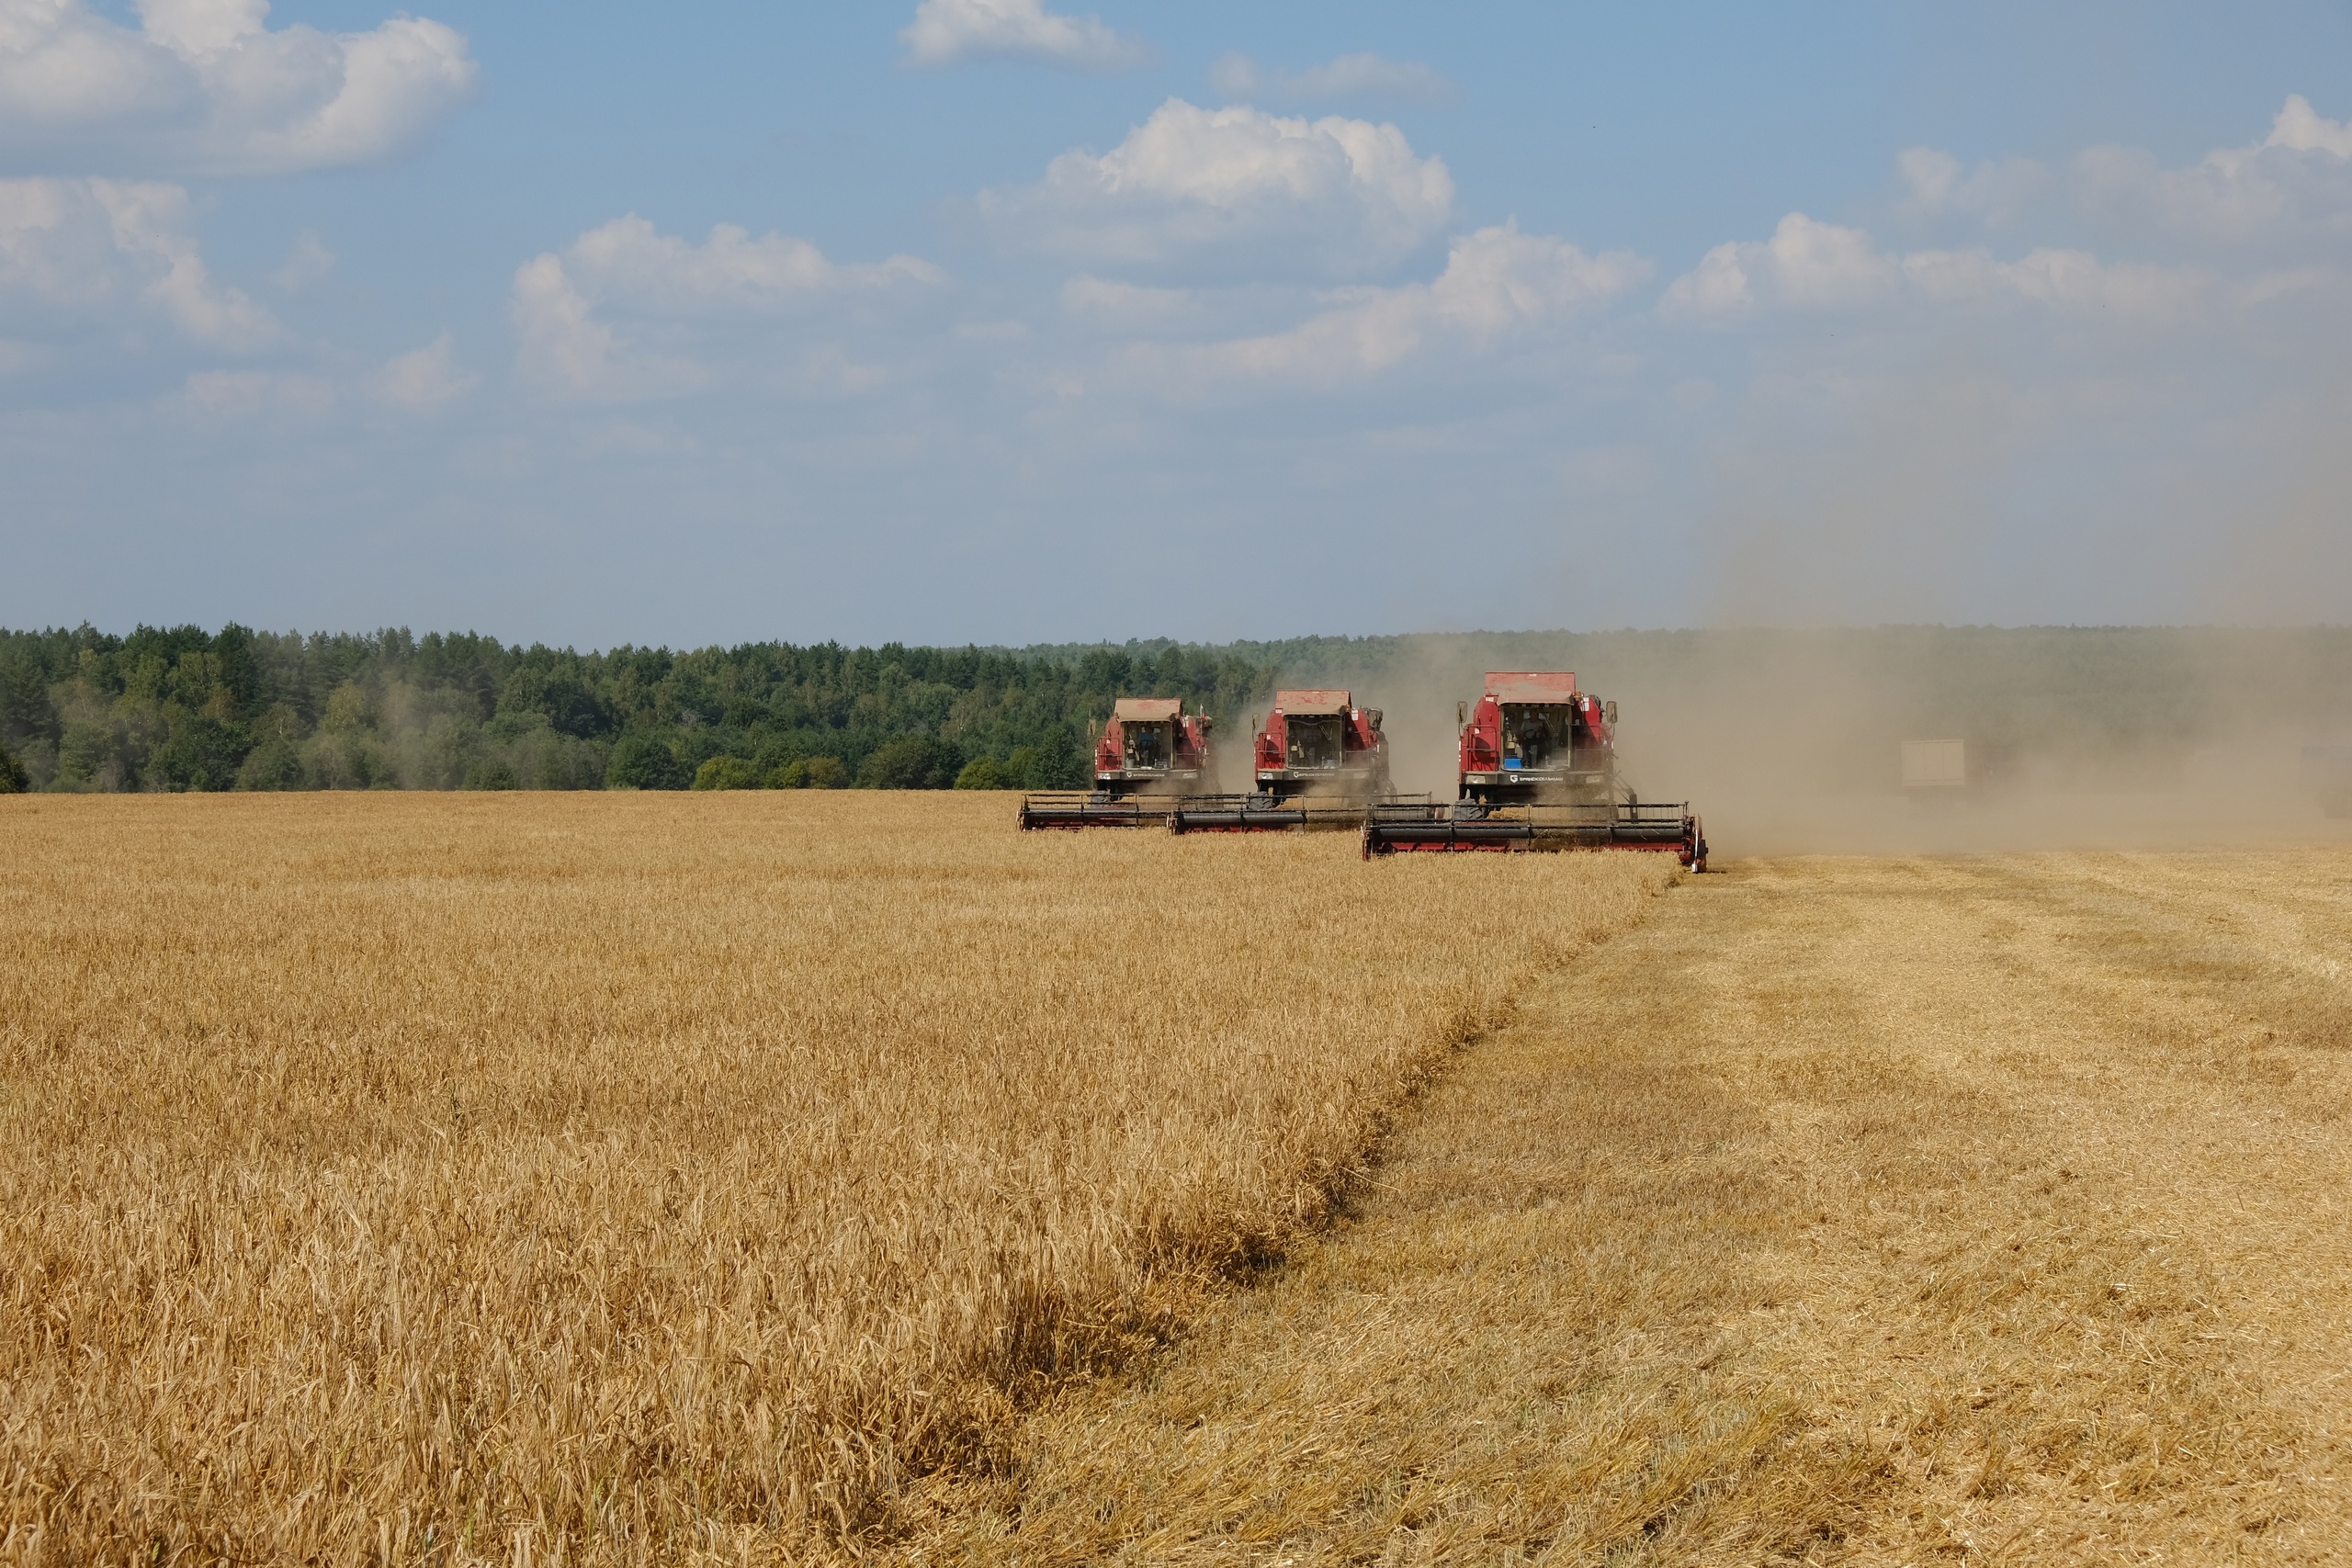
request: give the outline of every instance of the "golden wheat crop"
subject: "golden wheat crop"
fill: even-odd
[[[852,1545],[928,1467],[985,1463],[1023,1388],[1149,1339],[1203,1288],[1313,1223],[1398,1103],[1439,1056],[1505,1012],[1527,976],[1636,915],[1668,874],[1651,857],[1414,857],[1365,865],[1347,836],[1174,839],[1155,831],[1016,835],[1005,798],[750,793],[706,795],[28,798],[0,802],[0,1540],[22,1561],[460,1561],[548,1554],[581,1562],[797,1556]]]

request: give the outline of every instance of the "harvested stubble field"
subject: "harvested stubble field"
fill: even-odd
[[[1068,1389],[1024,1424],[1000,1474],[961,1485],[907,1555],[933,1563],[2229,1563],[2352,1562],[2352,852],[2271,852],[1795,860],[1732,864],[1655,904],[1652,919],[1558,970],[1424,1096],[1354,1205],[1264,1288],[1231,1295],[1135,1373]]]
[[[750,792],[693,795],[8,798],[0,809],[0,1549],[21,1562],[795,1559],[854,1550],[908,1514],[925,1472],[986,1474],[1008,1454],[1019,1404],[1062,1376],[1132,1355],[1324,1216],[1386,1122],[1447,1054],[1507,1015],[1531,978],[1639,917],[1671,874],[1654,859],[1430,857],[1364,866],[1349,836],[1174,839],[1155,832],[1016,836],[1004,798]]]

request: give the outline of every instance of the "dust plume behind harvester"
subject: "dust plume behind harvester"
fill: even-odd
[[[1019,812],[1020,828],[1129,827],[1162,823],[1175,801],[1215,788],[1210,716],[1186,713],[1182,698],[1123,697],[1116,700],[1112,716],[1092,738],[1092,791],[1024,795]]]
[[[1453,803],[1375,805],[1367,814],[1363,839],[1366,857],[1399,851],[1521,851],[1590,848],[1671,852],[1692,871],[1704,871],[1707,849],[1701,822],[1686,803],[1643,803],[1618,774],[1615,744],[1616,705],[1580,691],[1571,671],[1489,671],[1477,702],[1458,704],[1458,796]]]

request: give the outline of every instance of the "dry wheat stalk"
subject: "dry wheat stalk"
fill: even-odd
[[[1142,1343],[1204,1282],[1317,1219],[1384,1118],[1444,1051],[1499,1014],[1524,976],[1636,916],[1662,876],[1646,857],[1426,857],[1365,867],[1345,837],[1173,840],[1154,832],[1015,836],[1002,798],[762,795],[28,799],[0,808],[0,1532],[18,1558],[662,1561],[840,1551],[922,1470],[986,1456],[1021,1388]]]

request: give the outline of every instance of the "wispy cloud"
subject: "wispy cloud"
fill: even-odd
[[[1394,61],[1369,51],[1342,54],[1327,62],[1299,70],[1266,70],[1246,52],[1231,51],[1220,57],[1210,69],[1211,86],[1228,99],[1256,102],[1299,103],[1343,100],[1450,107],[1460,100],[1459,85],[1436,69],[1419,62]]]
[[[1615,299],[1648,275],[1649,264],[1627,252],[1592,256],[1562,238],[1523,234],[1511,223],[1479,230],[1453,241],[1444,270],[1431,282],[1341,291],[1330,307],[1283,333],[1186,348],[1145,351],[1135,362],[1152,370],[1149,379],[1178,388],[1210,381],[1244,380],[1340,386],[1391,370],[1422,355],[1442,350],[1476,355],[1562,327]]]
[[[1143,39],[1115,31],[1093,17],[1069,17],[1047,10],[1042,0],[922,0],[912,19],[899,34],[910,63],[936,68],[983,58],[1011,58],[1070,70],[1095,72],[1124,70],[1149,62],[1154,52]]]
[[[1668,321],[1717,323],[1766,311],[1855,312],[1894,304],[1967,305],[2018,301],[2132,325],[2158,326],[2181,321],[2208,289],[2211,280],[2196,268],[2106,261],[2080,250],[2038,247],[2015,261],[2003,261],[1985,249],[1885,252],[1867,231],[1790,212],[1768,240],[1721,243],[1666,290],[1659,310]]]
[[[252,370],[211,370],[189,374],[178,392],[164,401],[171,411],[203,423],[235,423],[266,418],[277,421],[318,422],[334,413],[339,398],[334,385],[321,377],[295,372]]]
[[[1972,216],[1998,228],[2015,223],[2030,206],[2053,193],[2059,182],[2050,170],[2036,161],[2021,158],[1981,163],[1971,170],[1951,154],[1932,148],[1912,147],[1897,154],[1897,168],[1908,189],[1900,208],[1907,216],[1934,217],[1955,213]]]
[[[299,233],[289,248],[287,259],[271,276],[272,281],[283,291],[289,294],[301,293],[326,280],[334,272],[339,259],[314,231],[307,229]]]
[[[895,255],[876,264],[835,263],[806,241],[773,232],[756,238],[736,225],[718,224],[701,244],[663,233],[633,213],[581,234],[562,254],[545,253],[517,269],[509,307],[520,341],[519,365],[526,377],[564,396],[597,400],[620,400],[673,395],[709,384],[707,368],[680,349],[659,349],[617,329],[601,311],[619,310],[676,342],[680,323],[736,321],[792,312],[830,298],[944,283],[939,268],[911,256]]]
[[[368,378],[368,392],[380,404],[403,412],[422,414],[437,411],[469,394],[479,383],[480,376],[457,365],[453,336],[446,331],[426,344],[393,357]]]
[[[260,348],[282,335],[277,321],[244,293],[213,279],[191,225],[187,192],[175,185],[90,179],[0,180],[0,312],[12,304],[29,309],[28,328],[52,333],[82,322],[125,326],[144,319],[166,321],[187,342],[220,350],[241,352]]]

